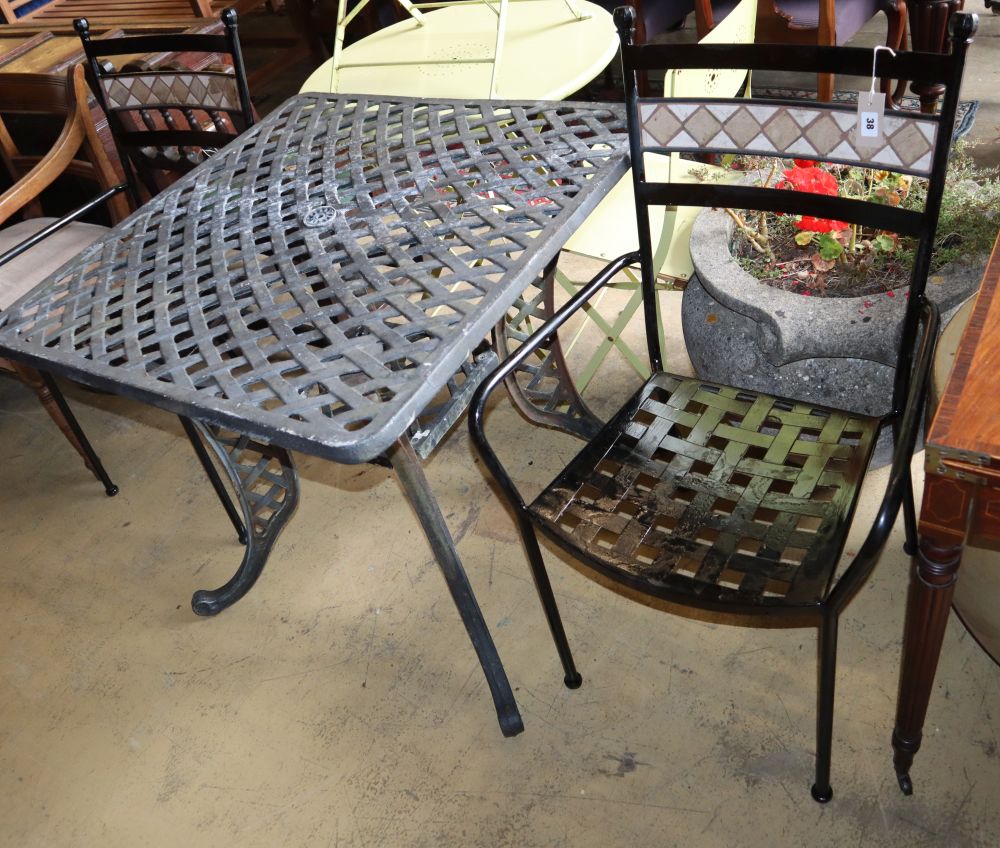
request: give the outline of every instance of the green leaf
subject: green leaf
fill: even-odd
[[[810,231],[798,231],[795,236],[795,241],[797,245],[804,247],[811,243],[815,234]]]
[[[889,235],[883,233],[876,236],[875,241],[877,248],[879,251],[888,253],[893,251],[895,247],[895,240]]]
[[[822,259],[827,260],[835,260],[841,257],[844,252],[844,246],[832,236],[828,233],[821,233],[818,239],[819,254]]]

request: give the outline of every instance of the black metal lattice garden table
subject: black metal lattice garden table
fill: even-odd
[[[253,128],[87,249],[0,316],[0,353],[91,385],[149,402],[184,416],[196,447],[206,442],[226,469],[240,502],[247,548],[241,567],[225,587],[195,594],[195,611],[212,614],[248,592],[297,501],[297,482],[289,448],[349,464],[387,457],[418,514],[484,668],[505,735],[523,728],[510,688],[451,538],[417,459],[440,438],[497,357],[481,346],[490,329],[627,169],[624,115],[619,106],[570,103],[423,102],[412,99],[308,94],[291,98]]]

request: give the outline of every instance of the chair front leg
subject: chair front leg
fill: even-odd
[[[810,792],[817,802],[825,803],[832,799],[833,795],[830,778],[836,669],[838,618],[837,613],[826,610],[821,619],[818,642],[819,663],[816,753],[816,778]]]
[[[13,369],[20,379],[35,392],[43,407],[66,438],[83,459],[85,465],[104,486],[106,494],[110,497],[116,495],[119,489],[110,479],[101,462],[53,378],[48,374],[20,364],[11,362]]]

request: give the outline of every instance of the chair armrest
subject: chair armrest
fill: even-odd
[[[48,152],[23,176],[0,196],[0,224],[39,196],[43,190],[49,187],[67,168],[80,148],[85,138],[85,130],[80,121],[67,120],[57,140]]]
[[[894,419],[894,447],[889,479],[873,525],[854,560],[844,573],[831,593],[829,601],[832,608],[838,610],[843,608],[868,577],[873,569],[893,527],[907,487],[911,483],[910,468],[915,440],[922,422],[925,406],[927,385],[937,343],[940,314],[937,306],[922,295],[921,306],[923,325],[917,340],[915,362],[911,372],[910,386],[901,416]]]
[[[127,188],[127,184],[118,184],[52,223],[43,229],[30,236],[0,255],[0,266],[4,265],[42,241],[46,238],[69,224]]]
[[[485,437],[483,417],[485,406],[490,394],[502,383],[539,347],[550,337],[601,288],[616,274],[626,267],[639,262],[639,251],[633,251],[619,257],[610,263],[582,288],[541,327],[527,339],[517,351],[503,362],[480,386],[474,395],[469,408],[469,428],[473,443],[488,469],[519,507],[523,508],[524,504],[509,476]]]

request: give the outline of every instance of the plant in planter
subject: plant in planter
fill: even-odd
[[[697,372],[705,378],[731,382],[764,391],[801,395],[868,414],[885,412],[891,395],[894,343],[913,258],[908,242],[889,233],[866,231],[839,221],[713,209],[700,216],[692,231],[691,250],[697,277],[685,291],[682,314],[688,350]],[[1000,222],[1000,182],[995,171],[976,168],[965,149],[955,150],[940,219],[928,294],[946,314],[974,292]],[[892,205],[917,206],[923,202],[924,182],[901,175],[798,160],[780,164],[758,160],[743,164],[768,185],[843,196],[874,197]]]

